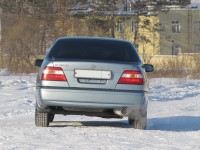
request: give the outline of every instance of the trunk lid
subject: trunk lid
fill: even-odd
[[[62,68],[65,75],[66,76],[69,87],[74,88],[86,88],[111,89],[115,89],[116,86],[121,76],[125,70],[139,70],[139,66],[138,68],[139,63],[129,62],[118,62],[92,61],[86,61],[88,62],[82,61],[64,61],[54,60],[53,62],[53,66],[56,67],[60,67]]]

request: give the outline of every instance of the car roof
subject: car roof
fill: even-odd
[[[132,43],[130,41],[121,39],[114,38],[104,37],[95,37],[81,36],[71,36],[67,37],[61,37],[56,40],[72,39],[83,40],[104,40],[108,41],[108,40],[112,41],[116,41],[125,42]]]

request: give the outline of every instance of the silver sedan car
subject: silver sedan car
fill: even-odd
[[[50,49],[44,60],[38,59],[35,61],[35,65],[41,67],[37,77],[35,121],[36,126],[43,127],[49,126],[49,123],[53,121],[55,114],[72,115],[79,115],[96,116],[106,118],[119,118],[128,117],[129,124],[136,129],[145,129],[147,122],[148,87],[147,82],[146,72],[150,72],[153,71],[153,66],[149,64],[143,64],[133,44],[129,41],[111,38],[89,37],[63,37],[56,40]]]

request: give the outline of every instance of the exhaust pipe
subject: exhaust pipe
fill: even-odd
[[[122,107],[120,111],[121,111],[121,114],[125,115],[127,112],[127,107]]]
[[[114,113],[121,116],[126,115],[128,111],[128,108],[127,107],[123,107],[119,109],[114,109]]]

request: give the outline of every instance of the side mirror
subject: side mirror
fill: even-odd
[[[144,64],[143,67],[144,68],[146,72],[152,72],[154,69],[153,65],[149,64]]]
[[[35,66],[41,67],[42,63],[43,63],[43,59],[36,59],[35,62]]]

